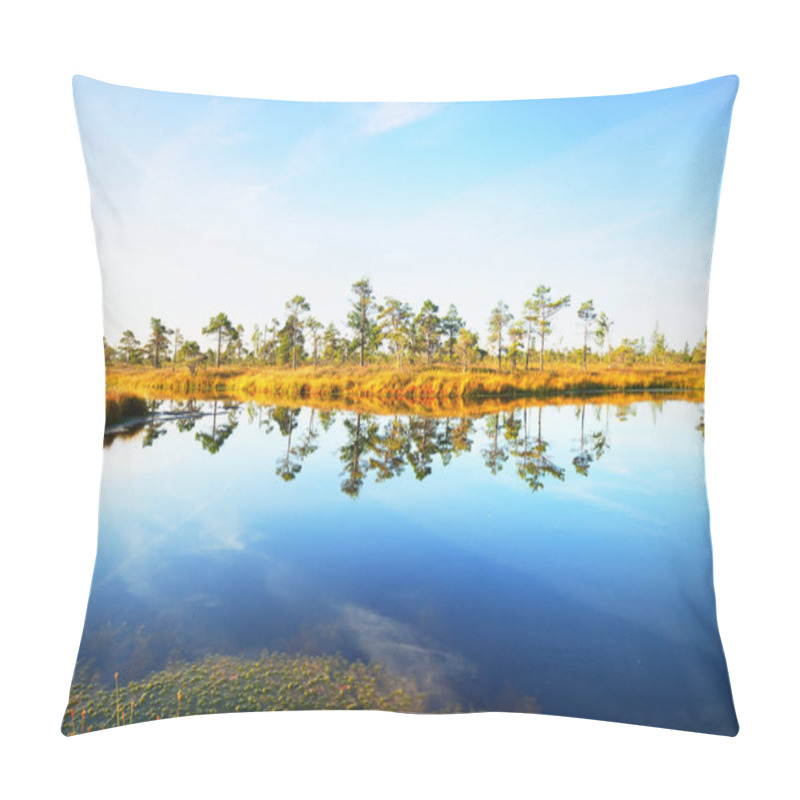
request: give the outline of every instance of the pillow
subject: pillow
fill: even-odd
[[[578,717],[725,735],[739,730],[716,619],[703,455],[707,283],[724,157],[738,78],[729,76],[678,88],[623,96],[507,102],[409,103],[274,102],[142,91],[75,77],[75,103],[90,184],[104,299],[106,420],[97,556],[87,614],[62,730],[67,735],[192,714],[289,709],[377,709],[414,712],[514,711]]]

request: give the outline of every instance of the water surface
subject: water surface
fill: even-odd
[[[430,710],[522,710],[729,734],[737,728],[716,624],[702,450],[702,405],[690,400],[666,397],[623,403],[574,401],[540,405],[519,403],[458,416],[362,413],[357,409],[270,406],[219,401],[162,402],[155,421],[106,439],[98,553],[78,668],[101,681],[141,678],[173,661],[196,660],[210,653],[256,655],[265,649],[313,654],[339,653],[351,660],[376,661],[425,690]]]

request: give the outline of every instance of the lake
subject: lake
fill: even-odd
[[[173,662],[195,661],[213,653],[257,657],[262,650],[313,655],[340,654],[349,661],[377,662],[420,688],[430,711],[529,711],[718,733],[734,733],[736,722],[716,620],[703,459],[703,405],[690,395],[480,403],[447,417],[446,411],[241,403],[223,400],[161,401],[153,420],[106,436],[97,558],[77,672],[113,686],[115,671],[125,680],[139,680]]]

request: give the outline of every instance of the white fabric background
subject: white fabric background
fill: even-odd
[[[457,797],[646,797],[795,796],[798,698],[795,663],[797,538],[795,313],[797,290],[797,57],[788,3],[770,0],[753,5],[706,0],[571,2],[383,2],[152,2],[32,2],[5,9],[0,29],[2,72],[0,288],[3,354],[1,405],[3,422],[0,586],[2,597],[0,728],[4,739],[0,789],[8,796],[286,796]],[[706,422],[707,461],[719,620],[741,726],[737,740],[573,719],[492,714],[436,718],[338,712],[239,715],[171,720],[66,740],[59,729],[83,623],[95,552],[103,409],[100,284],[70,83],[73,73],[145,88],[240,96],[321,100],[438,100],[528,98],[633,92],[684,84],[734,72],[742,79],[734,112],[712,270]]]

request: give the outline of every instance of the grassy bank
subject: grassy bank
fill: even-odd
[[[531,372],[459,371],[442,368],[396,370],[377,367],[319,367],[303,367],[298,369],[235,367],[195,371],[168,368],[112,369],[107,370],[107,387],[119,391],[170,394],[177,396],[227,396],[239,398],[373,398],[403,400],[418,400],[426,398],[529,397],[549,397],[566,394],[667,390],[702,391],[704,387],[704,370],[703,366],[688,365],[667,367],[593,368],[585,371],[577,367],[562,367]]]
[[[198,714],[255,711],[343,709],[372,709],[411,712],[425,711],[424,696],[406,683],[390,676],[379,666],[347,661],[338,656],[306,656],[266,652],[257,660],[217,655],[199,662],[172,666],[139,681],[123,683],[115,675],[115,685],[107,687],[89,684],[75,684],[71,689],[69,703],[62,722],[62,733],[69,735],[145,721]]]
[[[611,392],[607,391],[588,394],[562,394],[537,397],[528,396],[446,397],[428,396],[419,398],[375,396],[366,397],[352,396],[323,397],[250,395],[232,392],[199,396],[198,392],[183,392],[167,389],[147,389],[148,400],[185,402],[196,400],[272,405],[296,409],[311,407],[324,412],[346,411],[378,415],[404,415],[426,417],[473,417],[510,411],[514,409],[541,406],[609,405],[624,406],[639,402],[663,400],[667,397],[680,398],[698,402],[703,400],[703,390],[680,390]]]

